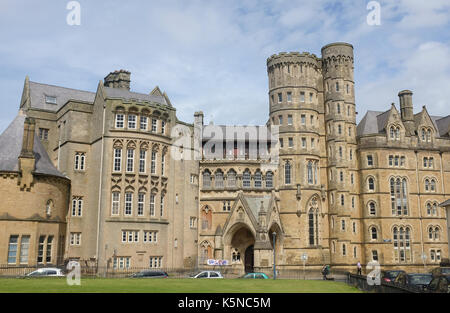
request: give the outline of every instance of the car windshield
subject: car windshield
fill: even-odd
[[[387,275],[388,277],[395,278],[402,272],[400,271],[390,271],[392,272],[388,272]]]
[[[411,275],[410,278],[410,283],[414,285],[427,285],[431,282],[432,278],[432,275]]]

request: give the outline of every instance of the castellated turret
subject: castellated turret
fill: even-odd
[[[107,75],[104,79],[104,86],[107,87],[118,88],[123,89],[130,90],[131,74],[130,72],[122,69],[121,70],[117,70]]]

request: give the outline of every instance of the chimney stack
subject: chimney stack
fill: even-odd
[[[19,171],[21,172],[20,183],[20,187],[23,189],[27,188],[29,191],[33,182],[33,172],[35,168],[35,158],[33,150],[34,148],[35,126],[35,122],[34,118],[26,117],[24,123],[24,128],[22,145],[22,149],[18,159],[19,159]]]
[[[412,95],[413,95],[412,91],[408,90],[404,90],[398,93],[400,102],[401,118],[404,124],[407,129],[411,134],[414,133],[414,119],[413,108]]]
[[[130,90],[131,74],[130,72],[122,69],[121,70],[112,72],[105,77],[104,80],[104,86],[107,87],[123,89]]]

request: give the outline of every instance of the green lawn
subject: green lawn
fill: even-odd
[[[90,279],[86,278],[81,280],[81,286],[68,286],[65,278],[35,278],[33,279],[0,279],[0,293],[95,293],[101,292],[108,293],[150,293],[325,293],[349,293],[360,292],[359,290],[346,284],[341,282],[325,281],[303,280],[252,280],[230,279],[207,280],[195,279],[99,279],[101,278]]]

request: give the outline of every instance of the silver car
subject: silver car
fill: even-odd
[[[62,271],[61,269],[55,268],[41,268],[25,275],[27,277],[63,277],[65,276]]]
[[[194,278],[200,278],[217,279],[223,279],[223,277],[221,273],[217,271],[203,271],[191,277]]]

